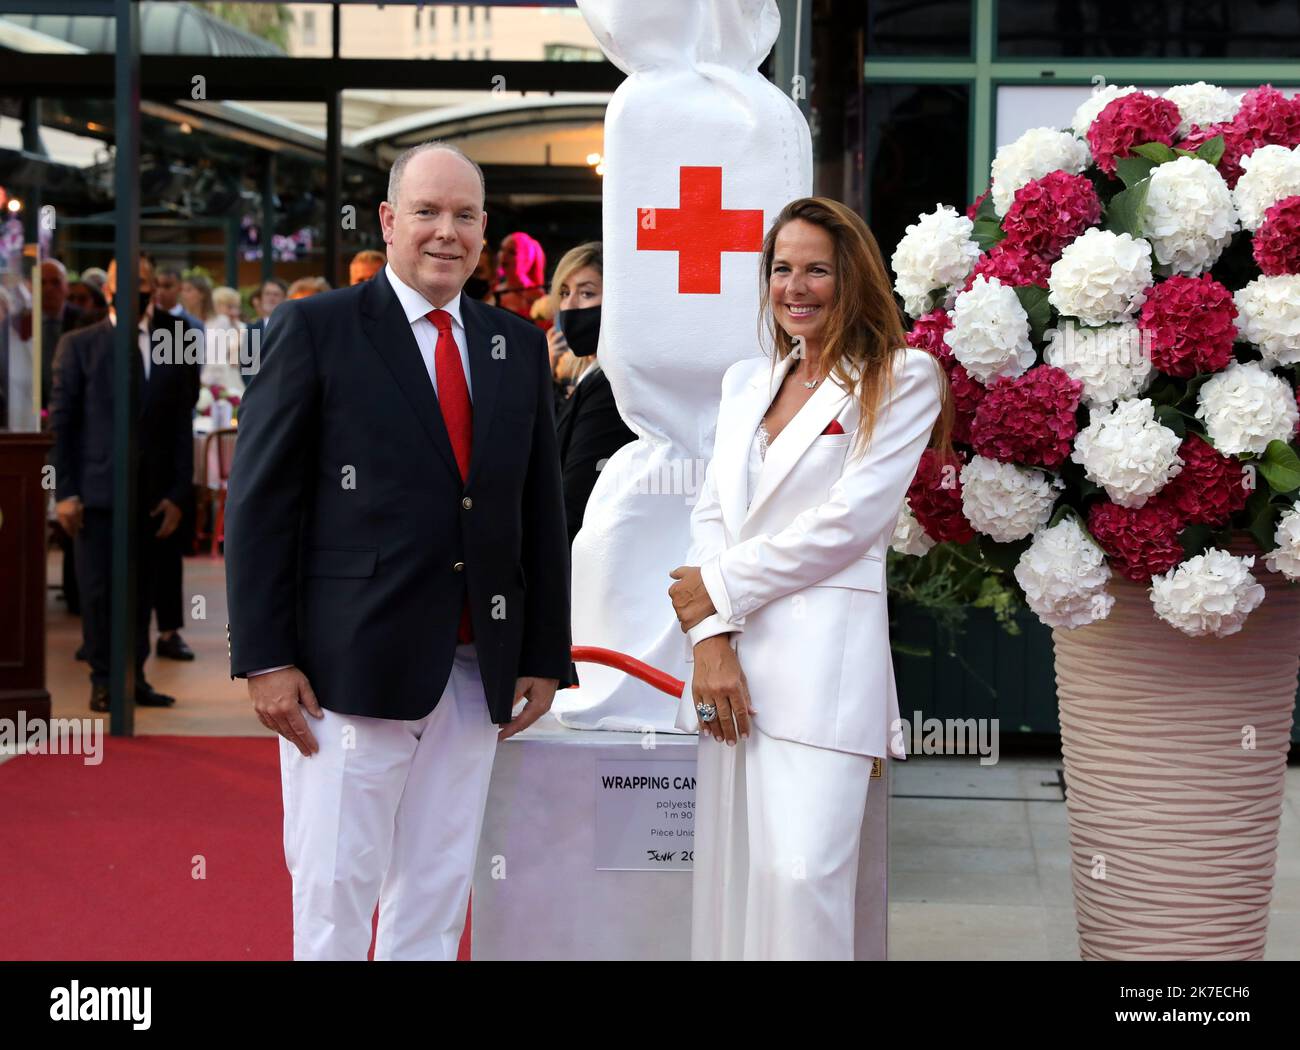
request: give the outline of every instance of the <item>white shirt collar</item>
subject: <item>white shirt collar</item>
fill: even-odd
[[[391,263],[385,265],[385,273],[403,309],[409,323],[413,323],[417,320],[424,317],[433,309],[443,309],[451,315],[454,325],[464,328],[461,316],[461,295],[459,291],[445,304],[440,307],[436,307],[417,291],[402,281],[393,270]]]

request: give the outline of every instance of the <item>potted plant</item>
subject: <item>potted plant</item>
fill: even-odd
[[[955,458],[928,451],[909,490],[906,511],[919,531],[941,541],[970,530],[983,556],[1004,569],[1053,636],[1081,954],[1086,958],[1260,958],[1264,948],[1300,653],[1300,462],[1296,449],[1300,371],[1300,103],[1265,85],[1237,96],[1202,81],[1156,95],[1130,87],[1094,91],[1066,129],[1036,128],[997,151],[989,190],[962,214],[941,206],[909,228],[892,259],[898,292],[914,322],[908,342],[936,354],[949,374],[956,409]]]

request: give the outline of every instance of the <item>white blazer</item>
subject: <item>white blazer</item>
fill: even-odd
[[[769,358],[746,359],[731,366],[724,375],[713,453],[691,518],[692,544],[685,564],[698,565],[717,612],[688,632],[687,660],[699,639],[729,630],[756,709],[755,726],[769,736],[862,755],[904,757],[888,632],[884,561],[900,509],[941,408],[940,364],[924,350],[906,348],[895,355],[893,398],[879,410],[871,442],[864,454],[846,458],[860,421],[857,401],[833,377],[823,382],[769,446],[755,496],[746,507],[749,450],[755,433],[794,358],[788,357],[773,369]],[[691,732],[697,725],[689,676],[677,713],[677,728]],[[822,434],[833,418],[840,421],[844,434]]]

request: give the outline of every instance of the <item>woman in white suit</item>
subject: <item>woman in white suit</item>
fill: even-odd
[[[826,198],[804,198],[785,207],[766,235],[762,257],[762,313],[775,353],[733,364],[723,379],[714,450],[692,518],[692,545],[685,565],[674,570],[670,595],[691,649],[691,673],[677,717],[680,729],[701,728],[697,777],[692,956],[698,959],[852,959],[860,834],[873,756],[904,757],[889,645],[885,579],[885,556],[907,487],[929,442],[947,446],[952,421],[945,373],[931,354],[906,347],[901,319],[878,246],[866,225],[854,211]]]

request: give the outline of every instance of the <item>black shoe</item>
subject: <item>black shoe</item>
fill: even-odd
[[[105,685],[92,685],[92,691],[90,701],[90,710],[98,712],[108,712],[110,709],[110,696],[108,687]]]
[[[170,707],[176,702],[174,697],[158,692],[149,683],[141,681],[136,685],[135,702],[137,706],[152,707]]]
[[[84,645],[82,645],[77,650],[75,654],[75,660],[84,662],[88,660]]]
[[[158,637],[156,648],[157,656],[179,661],[191,661],[195,659],[194,653],[177,632],[169,638]]]

